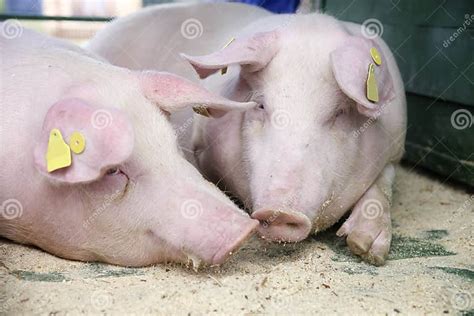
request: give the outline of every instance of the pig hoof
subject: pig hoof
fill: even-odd
[[[381,231],[377,237],[373,240],[370,235],[359,234],[361,233],[350,234],[347,238],[347,243],[351,251],[355,254],[359,256],[365,261],[371,264],[378,266],[384,265],[385,261],[387,257],[390,246],[391,234],[389,234],[385,231]]]
[[[365,261],[371,264],[378,266],[384,265],[386,259],[389,251],[391,240],[391,228],[390,217],[383,214],[380,218],[368,220],[363,218],[360,222],[350,218],[339,230],[337,233],[338,236],[347,236],[346,242],[352,253],[361,257]]]

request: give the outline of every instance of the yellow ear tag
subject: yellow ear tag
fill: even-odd
[[[51,130],[49,139],[47,152],[46,156],[47,166],[47,171],[50,172],[63,168],[67,167],[71,165],[71,153],[70,148],[64,141],[61,132],[56,128]]]
[[[83,135],[81,133],[77,132],[73,132],[70,138],[69,145],[73,153],[74,152],[76,154],[80,154],[84,151],[85,147],[85,139]]]
[[[373,60],[379,67],[382,63],[381,57],[378,51],[375,47],[373,47],[370,49],[370,53]]]
[[[229,46],[235,39],[236,38],[231,38],[231,40],[221,49],[223,49]],[[227,70],[227,67],[223,68],[221,70],[221,75],[222,75],[226,74]]]
[[[210,113],[208,111],[206,107],[201,105],[202,106],[197,106],[193,107],[193,111],[198,114],[206,117],[210,117]]]
[[[370,63],[369,66],[367,81],[367,99],[373,102],[378,102],[379,100],[378,89],[374,71],[376,66],[372,63]]]

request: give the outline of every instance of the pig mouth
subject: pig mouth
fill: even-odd
[[[252,221],[252,224],[247,226],[239,237],[235,239],[229,243],[222,246],[219,250],[213,257],[211,261],[211,265],[219,265],[225,262],[231,256],[237,252],[241,247],[253,234],[258,228],[260,224],[256,221]]]
[[[203,266],[219,266],[225,262],[240,249],[240,247],[258,230],[259,222],[247,217],[244,223],[232,227],[228,227],[220,231],[217,229],[211,231],[212,236],[206,235],[209,233],[208,229],[203,229],[202,234],[202,238],[195,238],[187,240],[182,245],[177,247],[169,244],[169,248],[176,249],[177,256],[183,259],[178,261],[191,266],[196,271]]]

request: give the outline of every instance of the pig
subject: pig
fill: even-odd
[[[253,218],[260,221],[259,233],[266,240],[280,242],[297,242],[332,226],[351,212],[336,234],[345,238],[351,251],[369,263],[383,265],[388,255],[392,235],[390,209],[396,164],[403,155],[406,126],[406,102],[403,83],[393,55],[383,40],[356,24],[339,21],[333,17],[319,13],[304,15],[274,15],[257,8],[247,7],[248,17],[246,26],[241,20],[242,5],[219,3],[147,9],[106,27],[89,46],[96,52],[113,63],[128,67],[132,60],[138,69],[142,66],[180,72],[185,76],[192,79],[177,60],[180,48],[182,58],[188,62],[210,90],[235,101],[254,101],[260,106],[237,112],[230,108],[207,108],[206,117],[195,116],[190,146],[195,164],[206,177],[241,199]],[[202,22],[202,36],[191,41],[185,36],[179,36],[179,23],[194,19]],[[370,68],[373,72],[378,99],[368,100],[367,83]],[[162,37],[165,32],[173,42],[161,50],[153,41]],[[113,48],[107,45],[106,38],[114,40]],[[164,23],[174,18],[177,22],[171,26]],[[140,29],[140,40],[134,34]],[[236,39],[224,46],[232,38]]]
[[[236,28],[242,28],[256,19],[271,15],[268,11],[257,7],[233,3],[222,4],[218,3],[202,3],[198,4],[178,3],[173,3],[147,7],[127,16],[116,19],[97,32],[93,38],[86,43],[86,48],[115,65],[135,70],[158,69],[176,74],[195,82],[199,79],[192,68],[179,56],[179,52],[191,52],[195,54],[203,54],[208,53],[210,48],[222,46],[229,40]],[[192,140],[193,123],[195,119],[192,108],[188,108],[172,113],[169,120],[177,132],[179,145],[187,160],[196,166]],[[223,40],[218,32],[225,31],[230,37]]]
[[[216,187],[205,179],[182,155],[176,141],[176,135],[168,120],[169,115],[179,109],[198,104],[207,106],[245,108],[255,106],[252,102],[242,103],[220,97],[185,79],[170,73],[154,71],[133,71],[111,65],[92,53],[72,44],[25,29],[14,36],[0,36],[1,72],[0,98],[1,112],[0,138],[1,142],[0,163],[2,167],[0,178],[0,236],[19,243],[33,245],[60,257],[84,261],[97,261],[126,266],[143,266],[164,262],[220,265],[252,235],[259,223],[237,207]],[[11,27],[2,23],[1,30]]]

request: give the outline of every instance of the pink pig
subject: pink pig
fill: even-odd
[[[176,135],[167,119],[168,114],[194,104],[231,107],[253,107],[254,103],[240,103],[216,96],[195,84],[172,74],[156,72],[136,72],[113,66],[74,45],[24,29],[20,37],[12,38],[0,37],[1,69],[0,103],[2,112],[0,130],[1,147],[0,162],[2,169],[0,180],[0,235],[16,242],[35,245],[51,253],[65,258],[88,261],[100,261],[129,266],[140,266],[169,261],[220,264],[247,239],[258,225],[257,220],[252,220],[183,158],[176,142]],[[46,155],[49,150],[50,134],[59,135],[57,131],[62,135],[64,143],[71,148],[71,165],[48,172]],[[85,140],[83,151],[79,152],[71,139],[73,133],[79,133]]]
[[[97,35],[90,45],[96,52],[116,65],[165,69],[193,78],[186,67],[176,59],[179,51],[186,53],[182,55],[194,68],[201,78],[208,78],[205,85],[216,93],[237,101],[256,101],[260,106],[239,112],[231,108],[208,108],[211,117],[194,118],[194,132],[188,146],[194,154],[195,163],[207,177],[238,196],[252,212],[252,217],[261,221],[259,232],[266,240],[296,242],[333,225],[352,209],[351,215],[337,232],[338,236],[346,236],[351,251],[377,266],[384,263],[391,243],[390,207],[395,165],[403,154],[406,123],[406,101],[400,73],[390,50],[380,38],[364,35],[360,25],[342,22],[324,14],[296,15],[273,15],[260,9],[244,5],[215,3],[159,7],[151,8],[114,22]],[[375,102],[369,100],[366,93],[369,64],[373,65],[379,100]],[[201,24],[201,36],[191,40],[179,26],[198,20]],[[156,38],[170,38],[169,45],[157,47]],[[379,65],[371,54],[377,54],[381,61]],[[223,49],[224,44],[232,38],[236,39]],[[107,39],[113,39],[113,45],[108,45]]]

